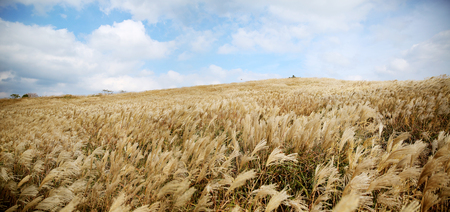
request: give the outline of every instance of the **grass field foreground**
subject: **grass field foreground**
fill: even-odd
[[[450,211],[450,79],[446,75],[419,81],[348,81],[329,79],[307,78],[277,79],[248,82],[97,96],[63,96],[0,100],[0,210],[15,211],[295,211]]]

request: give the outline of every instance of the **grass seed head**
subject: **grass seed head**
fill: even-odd
[[[228,193],[239,187],[243,186],[246,182],[246,181],[251,179],[255,177],[257,173],[252,169],[252,170],[242,173],[241,173],[234,179],[229,188],[227,193]]]
[[[282,163],[287,161],[298,162],[296,158],[297,157],[297,153],[293,153],[288,155],[286,155],[283,153],[281,148],[278,147],[274,149],[269,156],[266,163],[266,167],[273,165],[277,165],[282,164]]]
[[[359,202],[359,195],[355,194],[357,193],[352,193],[342,197],[335,207],[333,208],[333,212],[350,212],[354,211],[358,208]]]
[[[284,188],[281,192],[277,192],[276,194],[272,196],[268,204],[267,205],[265,212],[270,212],[274,210],[279,207],[282,202],[286,200],[291,196],[287,194],[287,190],[285,189]]]

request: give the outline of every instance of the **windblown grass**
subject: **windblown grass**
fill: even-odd
[[[100,96],[45,97],[19,100],[0,100],[0,210],[7,211],[221,211],[448,211],[450,192],[450,80],[446,75],[419,81],[394,81],[376,82],[294,78],[228,84]]]

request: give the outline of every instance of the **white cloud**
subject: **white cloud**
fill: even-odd
[[[193,54],[186,51],[184,51],[184,52],[178,55],[178,60],[181,61],[187,60],[193,57]]]
[[[283,53],[302,52],[306,46],[310,45],[313,38],[318,35],[322,35],[325,33],[334,33],[347,32],[351,30],[358,30],[362,28],[361,22],[365,20],[370,11],[374,8],[377,3],[369,0],[358,0],[334,1],[325,0],[313,1],[258,1],[258,6],[254,6],[248,1],[233,2],[235,7],[251,7],[247,11],[252,12],[256,10],[263,14],[263,18],[237,29],[232,35],[232,39],[231,43],[224,44],[220,47],[218,52],[223,54],[249,50],[262,50],[266,52]],[[341,41],[335,36],[331,41],[337,44]]]
[[[318,0],[314,1],[302,0],[289,0],[281,1],[259,0],[243,0],[220,1],[198,0],[168,0],[162,1],[150,0],[146,1],[138,0],[100,0],[99,3],[102,10],[107,14],[116,9],[128,12],[132,14],[134,20],[146,20],[150,23],[156,23],[164,19],[176,19],[182,22],[186,19],[192,18],[192,11],[198,11],[201,6],[211,13],[217,14],[223,17],[234,18],[243,20],[248,19],[249,14],[255,14],[268,13],[276,18],[292,22],[308,22],[317,23],[317,25],[327,25],[331,27],[346,25],[346,21],[357,21],[363,19],[368,10],[372,8],[374,3],[381,5],[386,3],[369,0],[346,0],[337,2],[330,0]],[[27,5],[33,5],[36,11],[41,14],[50,11],[54,6],[59,5],[66,7],[73,7],[80,9],[85,5],[95,2],[95,0],[42,0],[38,1],[24,0],[13,0],[11,1],[1,1],[0,6],[6,6],[21,3]]]
[[[256,31],[252,31],[248,32],[242,28],[238,30],[238,32],[232,35],[233,39],[232,43],[237,47],[243,49],[250,49],[254,47],[256,43],[264,43],[264,39],[265,35]]]
[[[341,40],[340,38],[335,36],[332,36],[328,38],[328,41],[333,44],[336,45],[337,45],[341,44]]]
[[[261,49],[266,52],[274,52],[278,53],[295,52],[302,50],[303,43],[298,40],[307,36],[300,27],[294,26],[265,26],[258,30],[251,30],[242,28],[238,29],[236,33],[232,34],[232,40],[231,44],[225,44],[219,48],[219,53],[223,54],[235,52],[239,50],[248,51]]]
[[[207,30],[202,32],[197,36],[196,37],[191,43],[192,50],[196,52],[203,52],[207,51],[216,40],[217,40],[215,36],[210,30]]]
[[[140,71],[138,75],[138,76],[142,76],[141,77],[154,75],[154,72],[153,71],[144,69],[145,70]]]
[[[237,52],[239,49],[236,47],[229,44],[224,44],[223,46],[219,47],[218,52],[220,54],[227,54]]]
[[[304,50],[305,46],[310,45],[313,38],[319,34],[345,32],[362,28],[361,22],[365,20],[370,11],[374,8],[377,2],[369,0],[357,0],[335,1],[326,0],[310,1],[286,0],[288,1],[234,1],[223,6],[229,10],[226,14],[240,16],[239,12],[233,13],[231,7],[238,11],[244,11],[257,16],[261,13],[261,18],[239,28],[232,35],[232,39],[231,43],[224,44],[220,47],[218,52],[222,54],[252,50],[279,53],[285,53],[300,52]],[[334,42],[340,42],[335,39]]]
[[[216,65],[210,65],[204,72],[202,75],[217,79],[222,83],[237,82],[243,81],[258,80],[274,78],[278,78],[281,77],[277,74],[256,73],[251,71],[245,71],[239,68],[237,69],[226,70]]]
[[[279,78],[281,77],[277,74],[259,73],[257,73],[249,71],[243,71],[239,69],[235,76],[235,78],[238,82],[238,80],[243,81],[250,81],[268,79],[275,78]]]
[[[350,75],[352,76],[347,76],[346,79],[348,80],[359,81],[364,79],[362,76],[358,75]]]
[[[0,92],[0,98],[7,98],[11,95],[5,92]]]
[[[192,52],[205,52],[210,50],[212,44],[219,38],[215,31],[208,30],[201,32],[192,32],[189,23],[200,23],[202,19],[208,19],[220,17],[225,17],[235,23],[228,26],[223,25],[222,32],[233,32],[231,43],[222,43],[218,50],[218,54],[227,54],[244,50],[251,50],[281,53],[300,52],[304,45],[310,42],[311,38],[317,34],[341,32],[361,27],[361,22],[365,20],[371,10],[393,9],[402,2],[396,0],[387,2],[372,0],[346,0],[342,1],[322,0],[311,1],[305,0],[293,0],[277,1],[261,0],[227,1],[189,0],[144,1],[140,0],[102,0],[99,5],[107,15],[113,10],[119,10],[129,12],[135,21],[146,20],[150,25],[169,19],[184,26],[183,34],[190,46]],[[170,44],[159,43],[149,38],[136,38],[142,41],[146,40],[148,46],[157,46],[158,51],[142,50],[130,54],[129,48],[130,42],[120,39],[128,47],[121,51],[116,51],[109,49],[113,46],[107,43],[117,41],[120,29],[124,29],[128,27],[116,25],[106,26],[95,31],[99,37],[98,44],[101,49],[117,54],[121,52],[121,56],[128,55],[132,56],[141,55],[153,58],[163,57],[172,49]],[[58,4],[76,7],[80,8],[92,0],[77,1],[73,0],[47,0],[36,3],[25,0],[19,0],[36,6],[43,5],[50,7]],[[138,35],[142,31],[141,26],[134,26]],[[131,21],[119,23],[123,25],[133,25]],[[186,55],[180,55],[179,60],[184,60]],[[236,28],[236,23],[243,24]],[[129,38],[136,39],[132,34]],[[192,34],[190,37],[185,34]]]
[[[31,89],[43,96],[44,92],[50,95],[63,91],[68,93],[78,90],[90,92],[97,87],[82,85],[78,82],[87,78],[97,79],[93,76],[101,76],[101,82],[107,86],[109,82],[118,81],[119,77],[137,70],[144,64],[144,60],[160,58],[168,55],[174,47],[174,41],[160,42],[153,40],[145,33],[145,28],[141,22],[128,20],[120,23],[116,23],[111,26],[105,25],[100,27],[87,37],[87,43],[79,42],[72,33],[65,29],[56,29],[50,26],[27,25],[0,20],[0,73],[1,77],[0,90],[17,90],[27,93]],[[126,85],[131,79],[124,78],[121,83]],[[62,83],[66,86],[61,86],[57,83]],[[133,89],[137,87],[130,84]]]
[[[387,74],[398,79],[423,79],[429,76],[435,76],[445,74],[450,74],[449,68],[450,66],[450,29],[439,33],[427,40],[413,45],[410,48],[403,52],[402,58],[395,58],[391,59],[388,65],[380,66],[376,67],[375,70],[378,74]]]
[[[145,34],[145,29],[140,21],[126,21],[100,27],[87,37],[87,44],[82,43],[76,40],[73,34],[64,29],[57,30],[50,26],[29,26],[19,23],[13,23],[0,20],[0,30],[5,33],[0,34],[0,75],[1,81],[0,85],[2,90],[22,89],[25,94],[31,88],[40,95],[52,95],[72,92],[76,90],[83,90],[92,93],[98,92],[104,89],[134,91],[208,84],[213,84],[243,80],[270,78],[278,75],[259,74],[239,69],[226,70],[214,65],[195,73],[186,74],[171,70],[160,75],[148,70],[137,71],[142,62],[141,60],[162,57],[169,54],[171,42],[161,42],[155,41]],[[210,36],[209,32],[198,34]],[[200,47],[195,47],[200,51]]]
[[[367,27],[371,31],[371,35],[374,42],[392,42],[392,45],[398,46],[402,46],[407,40],[411,35],[407,32],[408,25],[412,24],[411,17],[403,17],[388,18],[385,22]]]
[[[405,70],[409,67],[409,63],[406,60],[397,58],[395,58],[395,60],[394,58],[390,64],[390,68],[391,66],[394,70],[401,71],[407,71]]]
[[[348,79],[348,76],[359,75],[365,79],[369,78],[365,74],[367,69],[371,64],[363,60],[366,55],[361,51],[359,47],[362,46],[359,39],[355,39],[355,37],[350,36],[344,35],[339,35],[325,36],[321,39],[319,39],[308,45],[305,51],[304,68],[305,70],[302,76],[309,77],[326,77],[342,79]]]
[[[218,40],[218,37],[222,34],[218,32],[214,32],[211,30],[197,31],[192,28],[188,27],[183,27],[183,33],[175,39],[177,48],[182,49],[187,49],[178,56],[178,60],[185,60],[189,59],[193,57],[195,53],[205,53],[209,51],[213,48],[214,43]]]
[[[98,65],[96,60],[99,55],[97,51],[76,40],[75,36],[70,32],[65,29],[61,29],[57,30],[50,26],[38,26],[36,25],[30,26],[19,23],[15,23],[4,21],[0,19],[0,56],[0,71],[11,70],[21,77],[25,76],[29,78],[42,78],[61,81],[69,81],[94,69]]]
[[[89,88],[89,90],[98,91],[105,89],[116,91],[124,90],[129,91],[141,91],[155,89],[159,89],[180,87],[200,85],[206,85],[254,80],[257,80],[273,78],[279,78],[280,76],[276,74],[264,74],[247,71],[240,69],[233,69],[227,70],[215,65],[211,65],[194,73],[183,74],[176,71],[170,70],[164,73],[157,75],[150,71],[146,70],[142,70],[138,76],[122,75],[111,77],[104,74],[100,74],[85,78],[84,80],[80,82],[79,87],[84,86]]]
[[[210,74],[211,72],[213,76],[217,76],[221,79],[226,78],[227,76],[227,70],[225,70],[222,68],[218,66],[214,65],[210,65],[209,68]]]
[[[407,66],[414,72],[417,73],[416,78],[422,79],[428,76],[434,76],[444,74],[450,74],[450,30],[446,30],[439,33],[435,35],[431,38],[423,42],[414,45],[404,53],[404,60],[411,65]]]
[[[388,75],[398,77],[404,77],[406,73],[406,76],[414,72],[414,71],[415,70],[411,69],[409,64],[406,60],[398,58],[395,58],[390,61],[388,65],[376,66],[375,65],[374,70],[377,74],[384,75]]]
[[[409,49],[405,52],[405,56],[408,60],[412,60],[420,62],[424,61],[435,62],[441,62],[450,59],[450,30],[446,30],[439,33],[435,35],[430,39],[420,43],[414,45]]]
[[[149,36],[145,34],[145,29],[141,22],[137,22],[128,20],[120,23],[116,23],[112,26],[104,25],[88,36],[88,45],[78,42],[73,34],[65,29],[61,29],[57,30],[50,26],[29,26],[19,23],[15,23],[4,21],[0,19],[0,28],[3,33],[0,36],[0,53],[4,59],[5,64],[10,63],[16,65],[22,64],[24,66],[29,64],[33,64],[34,74],[36,69],[40,71],[40,73],[47,74],[45,70],[53,71],[57,70],[74,74],[78,73],[82,70],[86,70],[86,73],[98,67],[101,60],[107,59],[110,55],[121,61],[111,64],[110,68],[124,66],[123,68],[130,67],[130,63],[135,63],[135,60],[160,58],[169,54],[174,42],[160,42],[152,40]],[[130,61],[127,63],[123,61]]]
[[[38,80],[39,79],[30,78],[22,77],[19,79],[21,79],[20,81],[27,84],[33,84],[37,82]]]
[[[110,54],[114,57],[121,60],[152,59],[161,58],[167,56],[174,47],[175,43],[173,41],[167,42],[159,42],[152,39],[146,34],[144,25],[139,21],[126,20],[120,23],[114,23],[113,26],[107,25],[103,25],[94,31],[92,33],[89,37],[89,45],[96,49],[101,51],[106,54]]]
[[[218,49],[218,53],[223,54],[232,53],[241,50],[256,50],[260,49],[266,52],[284,53],[289,52],[299,52],[305,43],[298,40],[306,39],[307,43],[311,37],[319,33],[347,31],[361,26],[360,22],[366,19],[367,14],[378,5],[386,5],[386,3],[372,0],[346,0],[342,1],[318,0],[314,1],[300,0],[273,1],[265,0],[248,0],[242,1],[234,0],[230,1],[186,0],[149,1],[133,0],[105,0],[100,2],[101,10],[108,14],[113,10],[119,10],[129,12],[136,21],[146,20],[150,25],[169,19],[188,27],[189,23],[196,23],[202,19],[208,19],[219,16],[244,24],[237,29],[232,28],[225,29],[226,32],[234,31],[232,42],[228,44],[224,44]],[[204,52],[209,50],[212,43],[217,42],[217,33],[207,30],[193,36],[187,36],[192,52]],[[112,30],[106,26],[97,30],[99,37],[98,45],[103,49],[111,51],[109,43],[119,39],[110,34]],[[49,0],[39,3],[50,7],[59,4],[78,7],[88,4],[90,0],[83,1],[65,0]],[[163,57],[165,51],[170,51],[170,47],[164,51],[164,44],[157,48],[161,52],[143,52],[132,54],[126,51],[121,55],[144,55],[154,58]],[[116,29],[114,33],[118,37],[118,31],[127,27],[115,25],[111,27]],[[148,45],[154,46],[159,44],[149,38],[142,38],[148,41]],[[399,4],[396,0],[389,4],[389,9]],[[184,34],[192,34],[191,30],[184,29]],[[120,24],[132,26],[131,22],[122,23]],[[134,26],[139,34],[140,26]],[[37,3],[28,2],[25,4],[33,4],[38,7]],[[127,46],[131,44],[124,41]],[[135,39],[131,34],[130,38]],[[107,44],[102,44],[103,40]],[[181,61],[184,56],[180,56]]]
[[[13,75],[12,71],[3,71],[5,72],[0,72],[0,84],[1,82],[1,81],[11,79],[14,77],[14,73]]]
[[[338,52],[327,52],[323,54],[323,58],[326,62],[337,65],[342,66],[349,66],[351,63],[349,59],[345,56]]]
[[[372,24],[366,24],[365,26],[368,31],[368,37],[370,37],[370,41],[378,44],[378,46],[384,45],[383,46],[385,52],[389,52],[388,48],[397,50],[397,51],[409,48],[413,45],[424,41],[436,34],[442,31],[449,29],[449,22],[447,21],[450,17],[449,8],[450,10],[450,5],[448,1],[421,1],[416,3],[408,2],[400,3],[401,7],[394,8],[390,8],[392,15],[380,20],[374,19]],[[376,5],[386,5],[389,1],[384,2],[380,1]],[[374,11],[373,15],[377,15],[378,11]]]
[[[335,30],[347,30],[355,26],[358,26],[360,21],[365,19],[366,16],[373,6],[372,1],[360,0],[334,1],[330,0],[304,1],[296,1],[278,1],[269,5],[269,12],[273,15],[283,20],[298,23],[308,23],[313,26],[316,30],[324,31]]]
[[[23,77],[18,76],[12,71],[3,71],[5,72],[0,72],[0,90],[6,94],[7,93],[22,93],[22,94],[30,92],[35,92],[36,88],[37,87],[41,86],[37,84],[38,79]]]
[[[168,72],[166,76],[170,81],[177,83],[181,83],[183,82],[183,78],[184,78],[182,75],[177,72],[171,70],[169,71]]]
[[[341,1],[325,0],[307,1],[309,0],[286,0],[282,1],[260,0],[232,0],[230,1],[205,1],[206,7],[218,14],[225,17],[234,18],[238,18],[250,14],[257,17],[261,14],[268,16],[272,19],[277,19],[284,22],[295,23],[308,23],[318,28],[329,29],[346,29],[358,22],[365,19],[368,12],[377,6],[381,6],[387,4],[382,1],[364,0],[345,0]],[[401,3],[397,1],[390,1],[391,8]],[[381,7],[385,9],[388,7]]]
[[[395,74],[395,72],[391,70],[390,70],[385,66],[375,66],[374,69],[375,73],[381,74],[382,75],[387,74],[391,75]]]
[[[89,90],[96,91],[100,91],[104,89],[112,90],[117,92],[122,90],[129,91],[141,91],[148,90],[157,89],[161,88],[157,81],[153,77],[149,76],[143,77],[134,77],[126,75],[116,76],[109,76],[102,74],[91,76],[80,82],[79,86],[88,86]]]

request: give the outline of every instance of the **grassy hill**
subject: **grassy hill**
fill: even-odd
[[[450,192],[450,78],[443,76],[419,81],[346,81],[330,79],[303,78],[279,79],[99,96],[78,96],[46,97],[12,100],[0,100],[0,210],[19,211],[213,211],[344,211],[361,210],[448,211]]]

